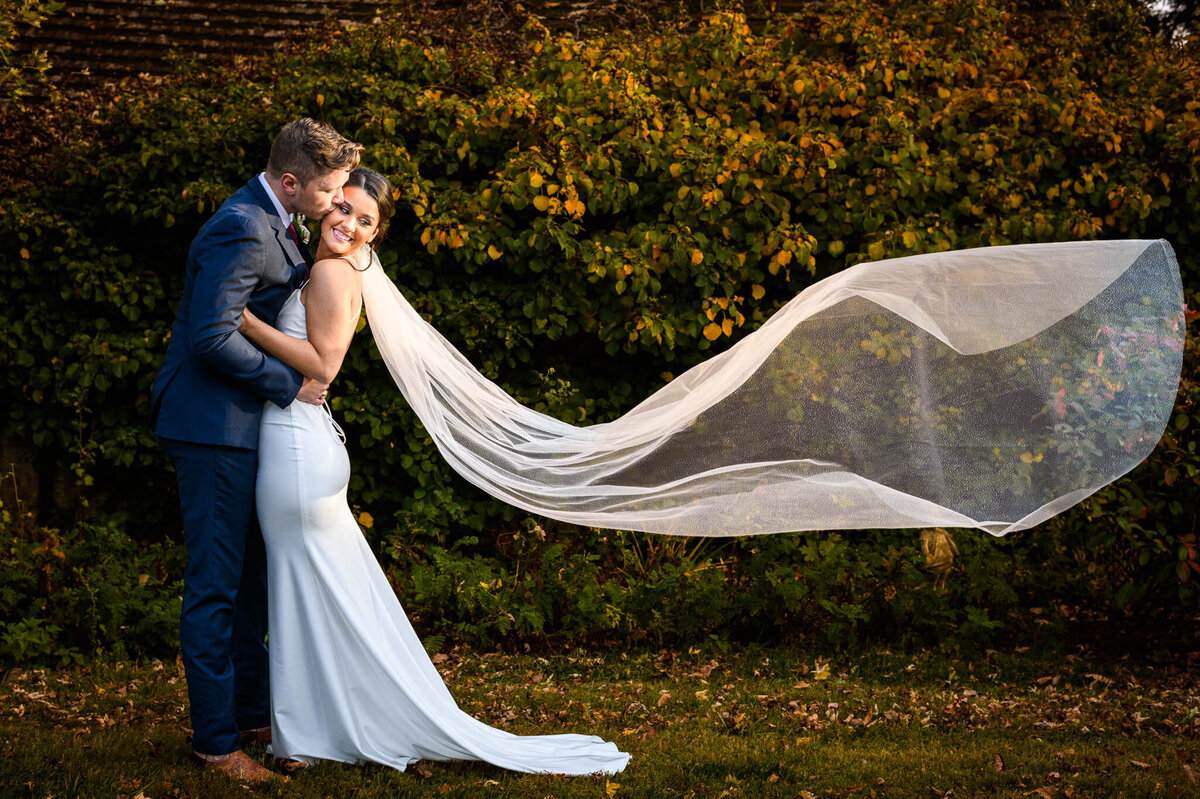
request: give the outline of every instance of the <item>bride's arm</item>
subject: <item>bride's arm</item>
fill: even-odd
[[[258,319],[247,311],[243,318],[242,333],[270,355],[320,383],[331,383],[337,375],[354,333],[361,294],[360,274],[343,259],[328,259],[314,265],[311,278],[302,295],[306,313],[308,340],[292,337]]]

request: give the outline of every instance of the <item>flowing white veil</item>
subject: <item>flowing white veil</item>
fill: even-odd
[[[1184,334],[1182,288],[1174,253],[1165,241],[1139,240],[1008,246],[913,256],[851,267],[806,289],[735,346],[688,371],[615,421],[579,428],[523,407],[482,375],[409,305],[375,258],[363,278],[365,308],[376,343],[397,385],[451,466],[465,479],[505,502],[544,516],[583,525],[681,535],[726,536],[802,530],[947,526],[979,528],[995,535],[1036,526],[1131,470],[1153,450],[1171,414],[1181,367]]]

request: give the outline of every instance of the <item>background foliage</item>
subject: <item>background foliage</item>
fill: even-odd
[[[32,523],[19,507],[0,524],[0,657],[62,658],[117,646],[140,652],[168,646],[181,557],[173,479],[148,427],[147,397],[181,287],[185,250],[196,229],[230,192],[261,168],[275,130],[297,115],[323,118],[367,147],[367,163],[393,179],[400,206],[381,259],[417,307],[488,376],[526,404],[579,425],[613,418],[677,374],[748,333],[805,286],[856,262],[957,247],[1092,238],[1167,238],[1178,251],[1187,287],[1196,287],[1200,72],[1193,45],[1169,45],[1149,34],[1143,7],[1121,0],[1031,7],[1006,0],[833,2],[752,31],[741,14],[723,10],[694,25],[584,40],[526,23],[511,51],[429,41],[398,24],[329,32],[287,53],[218,72],[186,71],[150,91],[131,92],[105,109],[92,135],[60,149],[0,202],[0,278],[12,298],[0,308],[3,432],[29,440],[80,484],[80,508]],[[1186,619],[1197,611],[1196,452],[1191,431],[1197,398],[1195,337],[1189,340],[1177,412],[1157,452],[1133,474],[1040,529],[996,541],[974,532],[948,537],[891,530],[698,542],[583,529],[534,519],[481,495],[450,472],[393,386],[365,334],[352,345],[333,403],[351,437],[352,499],[407,609],[431,636],[488,643],[572,639],[672,642],[808,636],[846,647],[865,637],[970,647],[1001,633],[1034,634],[1090,617]],[[96,601],[98,583],[147,590]],[[132,627],[118,607],[139,607]],[[59,628],[42,642],[29,630]],[[102,604],[113,618],[91,620]]]

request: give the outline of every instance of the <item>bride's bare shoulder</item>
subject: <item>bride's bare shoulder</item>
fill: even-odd
[[[361,274],[365,269],[367,264],[362,263],[362,257],[355,258],[351,256],[337,256],[316,261],[310,270],[310,283],[318,284],[322,283],[343,284],[358,286],[361,282]]]
[[[355,256],[347,255],[345,256],[334,256],[316,261],[310,269],[310,275],[313,279],[320,273],[327,273],[344,274],[363,271],[369,263],[361,255]]]

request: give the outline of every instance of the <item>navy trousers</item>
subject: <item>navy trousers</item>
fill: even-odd
[[[183,516],[188,560],[185,572],[180,631],[182,657],[186,672],[193,730],[193,751],[217,756],[239,749],[238,730],[269,726],[269,668],[266,644],[267,623],[266,554],[255,511],[256,450],[159,439],[176,469]]]

